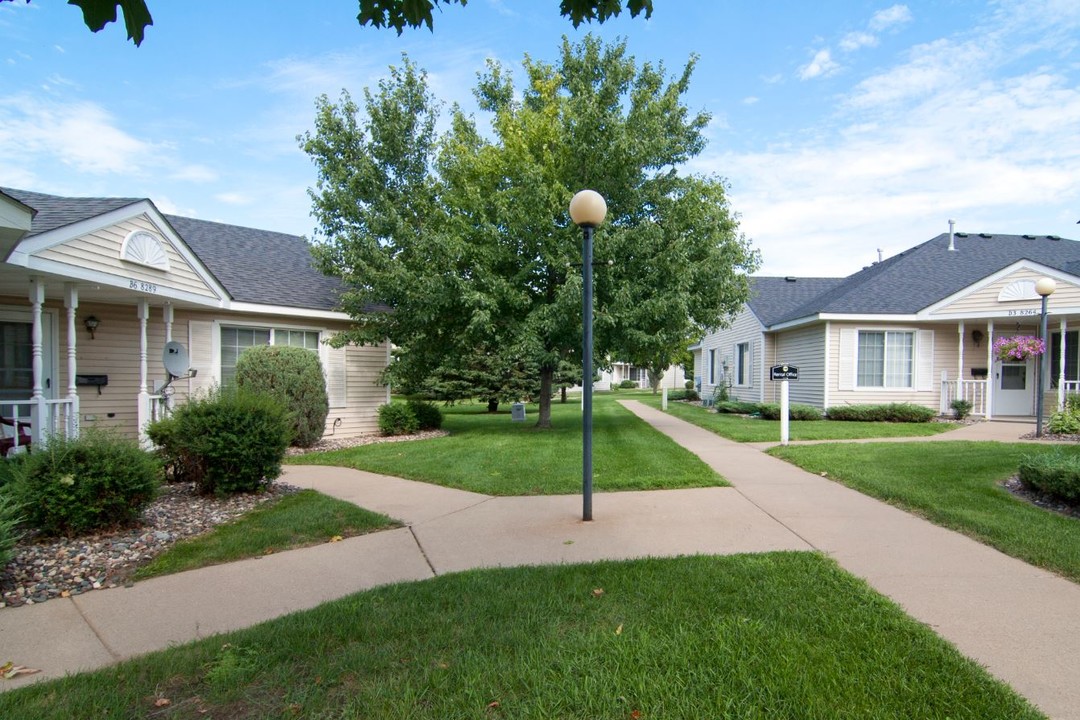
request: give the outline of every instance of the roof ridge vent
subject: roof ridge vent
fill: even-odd
[[[989,239],[993,237],[993,235],[988,233],[979,233],[979,237],[986,239]]]
[[[1032,240],[1032,239],[1036,239],[1036,236],[1028,234],[1024,234],[1023,236],[1022,234],[1022,238]]]
[[[1060,241],[1062,237],[1055,235],[1048,235],[1047,238],[1054,241]]]
[[[954,236],[961,238],[967,238],[969,234],[965,232],[958,232],[954,234],[956,235]]]
[[[797,278],[793,276],[785,276],[784,278],[785,282],[793,283],[797,282]]]

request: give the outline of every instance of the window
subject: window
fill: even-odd
[[[743,386],[749,385],[751,379],[750,356],[750,342],[740,343],[736,346],[736,365],[735,369],[736,381],[736,385]]]
[[[1080,338],[1077,331],[1066,331],[1065,336],[1065,370],[1064,377],[1065,381],[1080,381],[1080,357],[1077,352],[1080,348]],[[1050,378],[1051,387],[1057,387],[1061,375],[1061,332],[1051,335],[1050,361],[1051,363]]]
[[[715,370],[716,352],[715,348],[709,350],[708,361],[708,384],[712,385],[715,384],[715,379],[716,375]]]
[[[237,359],[245,349],[258,345],[288,345],[302,347],[317,352],[319,347],[319,331],[280,328],[221,327],[221,385],[228,385],[235,379]]]
[[[909,388],[913,386],[914,352],[914,333],[894,331],[858,331],[857,377],[857,386],[864,387]]]

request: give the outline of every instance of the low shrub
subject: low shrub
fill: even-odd
[[[713,395],[714,403],[727,402],[730,398],[728,386],[726,382],[722,382],[718,385],[714,386]]]
[[[413,414],[417,421],[419,430],[435,430],[440,429],[443,421],[443,415],[440,409],[432,403],[413,400],[409,400],[407,406]]]
[[[692,380],[686,380],[684,383],[684,388],[688,390],[693,389],[695,389],[694,381]]]
[[[1066,454],[1059,451],[1026,455],[1022,457],[1019,466],[1019,478],[1025,486],[1054,496],[1072,503],[1080,501],[1080,456]]]
[[[1050,417],[1047,423],[1047,431],[1052,434],[1061,435],[1067,435],[1080,434],[1080,415],[1068,410],[1055,412]]]
[[[14,548],[21,536],[19,525],[22,519],[19,505],[13,498],[10,492],[0,491],[0,572],[2,572],[5,565],[13,558]]]
[[[276,397],[289,413],[290,445],[306,448],[313,446],[324,434],[329,405],[324,374],[317,354],[305,348],[285,345],[267,345],[248,348],[241,353],[236,363],[236,383],[239,388]]]
[[[48,535],[74,535],[133,522],[155,495],[161,480],[161,468],[156,458],[141,448],[136,440],[92,429],[84,432],[77,440],[54,435],[44,447],[35,446],[35,451],[13,468],[17,477],[8,487],[30,526]]]
[[[202,397],[193,398],[176,409],[171,418],[152,424],[148,430],[149,438],[158,445],[160,454],[166,465],[183,479],[195,482],[201,493],[223,495],[260,490],[280,475],[282,462],[291,435],[287,411],[275,397],[238,388],[219,388]]]
[[[668,397],[669,401],[691,401],[695,402],[700,401],[700,394],[692,387],[685,390],[672,390],[668,392]]]
[[[390,403],[378,407],[378,424],[381,434],[385,436],[405,435],[417,432],[420,427],[417,417],[408,405],[397,403]]]
[[[970,414],[973,407],[972,403],[970,401],[962,399],[957,399],[952,401],[950,406],[954,413],[955,418],[958,420],[963,420]]]
[[[619,389],[631,389],[638,388],[638,382],[629,379],[625,379],[619,383]]]
[[[822,412],[817,408],[809,405],[801,404],[790,404],[788,410],[788,415],[790,420],[803,420],[810,421],[822,419]],[[764,404],[759,406],[759,413],[763,419],[773,420],[777,420],[781,419],[781,406],[778,404]]]
[[[754,414],[759,412],[761,405],[757,403],[729,400],[715,403],[716,412],[720,413],[743,414]]]
[[[910,423],[931,421],[936,414],[932,409],[910,403],[892,403],[875,405],[850,405],[834,406],[827,409],[825,414],[827,419],[838,421],[893,422]]]

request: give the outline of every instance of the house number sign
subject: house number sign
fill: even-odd
[[[1008,316],[1037,316],[1040,314],[1040,310],[1036,309],[1013,309],[1008,311]]]
[[[129,289],[136,290],[142,292],[154,294],[158,293],[158,288],[156,284],[148,283],[139,280],[129,279]]]

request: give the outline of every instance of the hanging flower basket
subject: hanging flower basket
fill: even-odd
[[[993,352],[999,360],[1007,362],[1023,361],[1029,358],[1042,355],[1046,349],[1044,341],[1034,336],[1016,336],[1014,337],[1001,337],[995,340],[993,346]]]

